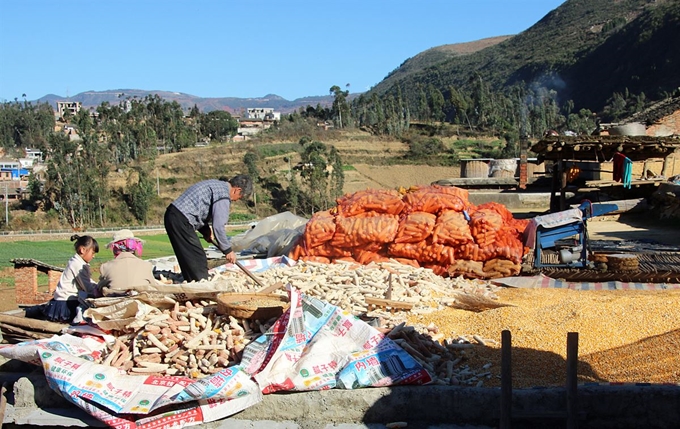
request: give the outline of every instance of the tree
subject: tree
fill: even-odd
[[[53,134],[49,136],[48,146],[47,179],[45,185],[45,209],[54,207],[63,219],[67,221],[73,228],[81,228],[86,224],[103,224],[103,219],[102,211],[108,200],[107,176],[109,171],[109,157],[105,147],[90,137],[85,135],[81,141],[72,141],[66,136],[62,134]]]
[[[155,193],[154,190],[154,184],[150,177],[147,170],[140,166],[136,166],[132,171],[137,174],[131,174],[128,178],[128,190],[127,201],[131,212],[135,218],[146,225],[148,212]]]
[[[238,127],[238,123],[227,111],[211,111],[201,118],[200,124],[202,132],[214,139],[219,140],[225,139],[236,134]]]
[[[294,192],[301,211],[308,216],[320,210],[327,210],[341,194],[344,181],[344,172],[342,168],[342,162],[337,151],[332,145],[330,149],[323,143],[318,141],[314,141],[305,145],[304,150],[301,154],[301,166],[300,175],[302,183],[298,192],[296,181],[290,180],[293,187],[290,191],[291,197]]]
[[[349,95],[349,90],[343,91],[339,86],[335,85],[330,88],[330,94],[334,96],[334,101],[332,107],[332,114],[335,119],[336,125],[339,128],[343,128],[345,125],[350,123],[350,110],[347,102],[347,98]],[[344,120],[342,119],[344,114]]]

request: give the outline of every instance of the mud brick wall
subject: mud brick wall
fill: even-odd
[[[47,274],[48,276],[48,289],[51,299],[51,297],[56,289],[57,286],[62,274],[62,272],[53,270],[49,270]]]
[[[660,119],[657,123],[653,124],[646,129],[646,134],[649,136],[663,136],[671,134],[680,134],[680,109],[671,114]]]
[[[38,292],[38,269],[34,266],[15,266],[14,271],[16,301],[17,305],[31,305],[40,304],[50,300],[61,275],[61,272],[49,270],[47,274],[49,279],[49,293]],[[56,275],[56,280],[53,285],[53,280]]]

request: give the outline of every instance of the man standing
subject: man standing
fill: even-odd
[[[238,175],[227,181],[223,179],[218,180],[212,179],[199,182],[190,187],[167,207],[164,218],[164,224],[183,276],[185,281],[197,281],[208,278],[207,256],[195,231],[199,231],[207,242],[215,244],[225,255],[226,263],[235,263],[236,255],[232,250],[230,241],[226,233],[226,228],[229,218],[231,202],[244,198],[248,198],[253,191],[252,179],[246,175]],[[215,233],[211,230],[210,223]]]

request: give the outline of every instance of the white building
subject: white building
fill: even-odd
[[[25,157],[33,160],[34,162],[39,163],[43,161],[43,156],[42,151],[41,151],[37,149],[26,148],[24,149],[25,155]]]
[[[276,120],[280,120],[280,112],[275,112],[273,108],[248,108],[245,115],[245,119],[256,119],[273,121]]]

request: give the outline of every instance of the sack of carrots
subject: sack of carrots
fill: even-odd
[[[522,242],[522,234],[529,221],[514,219],[511,212],[502,204],[491,202],[474,207],[469,201],[468,191],[460,188],[433,185],[429,186],[415,186],[399,190],[368,190],[345,195],[337,200],[338,207],[315,214],[309,221],[302,237],[289,255],[293,259],[320,261],[345,261],[363,264],[392,260],[411,265],[430,268],[442,275],[461,275],[472,278],[494,278],[518,273],[522,258],[526,250]]]
[[[496,212],[502,217],[503,221],[504,227],[512,227],[520,238],[528,225],[531,219],[518,219],[514,218],[511,212],[503,205],[499,203],[495,202],[487,202],[476,207],[477,210],[484,209],[488,209]]]
[[[336,231],[330,243],[334,246],[343,247],[354,247],[370,243],[389,243],[393,241],[399,225],[398,216],[389,214],[384,214],[373,212],[366,212],[355,216],[347,217],[340,215],[336,217]]]
[[[358,248],[353,252],[353,258],[358,262],[363,265],[367,265],[373,262],[389,262],[390,259],[385,249],[375,250],[366,250]]]
[[[486,278],[490,279],[511,276],[519,274],[521,267],[519,263],[500,258],[496,258],[485,262],[483,270],[486,276]]]
[[[417,211],[419,212],[413,212],[402,217],[400,221],[398,230],[394,240],[395,243],[413,243],[425,240],[433,231],[437,218],[435,214]]]
[[[470,222],[469,222],[471,234],[477,244],[481,247],[489,247],[495,244],[497,232],[503,227],[503,219],[501,215],[495,211],[490,209],[478,209],[472,213]]]
[[[368,190],[358,191],[352,194],[347,194],[341,197],[336,200],[339,214],[346,217],[351,217],[362,213],[371,212],[399,215],[404,208],[405,204],[400,193],[395,190],[384,190],[366,189]]]
[[[486,278],[486,274],[483,269],[484,263],[479,261],[461,260],[457,260],[453,262],[455,263],[449,265],[447,269],[448,275],[451,277],[455,277],[462,276],[466,278],[473,278],[482,279]]]
[[[444,210],[437,218],[432,234],[433,243],[441,243],[453,246],[463,245],[473,241],[469,224],[463,213],[452,210]]]
[[[454,247],[454,259],[458,260],[479,261],[483,262],[493,258],[496,255],[493,246],[487,247],[483,247],[473,242]]]
[[[330,258],[319,256],[302,256],[299,260],[307,262],[315,262],[320,263],[329,264],[332,262]]]
[[[388,246],[388,254],[391,256],[417,260],[422,264],[429,264],[436,263],[445,266],[454,262],[455,258],[455,248],[438,243],[432,243],[431,238],[417,243],[393,243]]]
[[[308,248],[306,252],[307,256],[321,256],[334,259],[347,256],[352,256],[352,249],[349,249],[340,247],[332,246],[330,242],[327,242],[321,245],[310,249]]]
[[[406,193],[403,198],[406,205],[405,211],[414,212],[419,211],[436,214],[444,210],[448,210],[463,211],[469,207],[469,202],[466,198],[466,194],[459,192],[454,192],[444,189],[446,187],[436,186],[423,186],[414,191]]]
[[[335,217],[330,210],[326,210],[314,214],[306,224],[304,233],[305,243],[308,249],[311,249],[321,245],[331,240],[335,232],[336,227],[335,222]]]

